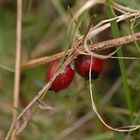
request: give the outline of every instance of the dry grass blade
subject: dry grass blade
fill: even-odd
[[[53,110],[53,107],[45,103],[40,101],[41,100],[37,100],[38,107],[43,110]]]
[[[13,122],[15,122],[18,114],[17,115],[17,110],[14,109],[17,108],[18,108],[19,104],[19,99],[20,83],[20,71],[21,55],[21,42],[22,26],[22,0],[17,0],[17,33],[16,48],[16,55],[15,70],[14,86],[13,104],[14,108],[13,109]],[[12,138],[12,140],[16,140],[16,135],[15,131],[13,131],[12,136],[11,140]]]
[[[71,28],[73,25],[73,23],[72,22],[78,19],[80,16],[81,15],[87,10],[94,6],[98,4],[104,4],[105,2],[105,0],[90,0],[85,3],[84,4],[84,5],[79,8],[81,9],[78,9],[78,10],[73,17],[73,19],[70,24],[68,30],[69,33],[71,29]],[[75,23],[74,22],[74,24],[75,24]]]
[[[126,12],[130,12],[135,13],[136,12],[140,12],[139,10],[133,9],[132,8],[123,6],[115,2],[112,2],[113,6],[114,7],[115,7]]]
[[[117,19],[116,20],[117,24],[118,23],[127,19],[135,17],[140,15],[140,12],[136,12],[134,13],[129,13],[123,14],[119,16],[117,16],[114,18],[106,20],[104,20],[97,24],[95,27],[91,28],[91,29],[88,35],[87,36],[88,40],[89,39],[93,37],[105,30],[110,27],[110,25],[109,21]],[[104,24],[105,23],[107,24]]]
[[[92,61],[92,57],[94,56],[91,56],[90,70],[89,73],[89,88],[91,101],[92,107],[93,110],[98,117],[100,121],[101,121],[103,125],[107,127],[108,129],[118,132],[130,132],[136,130],[140,128],[140,125],[132,125],[124,126],[117,128],[115,128],[105,122],[99,113],[94,102],[93,97],[92,87],[91,80],[91,75]]]
[[[4,65],[0,65],[0,69],[1,69],[14,73],[14,69],[6,66]]]
[[[31,113],[30,109],[28,110],[27,110],[25,114],[24,114],[22,118],[23,120],[21,121],[23,121],[21,126],[18,126],[18,128],[16,128],[16,133],[17,135],[21,133],[27,125],[31,115]],[[19,122],[16,123],[19,125]]]
[[[77,12],[74,16],[74,19],[78,18],[82,13],[93,6],[98,4],[105,3],[105,0],[99,0],[101,1],[97,0],[90,0],[85,3],[84,4]]]

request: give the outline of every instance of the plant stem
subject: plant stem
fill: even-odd
[[[122,77],[124,90],[126,98],[127,105],[130,112],[130,120],[132,123],[133,119],[133,110],[131,98],[128,84],[127,75],[125,67],[125,64],[123,59],[119,59],[118,57],[119,65],[120,65],[120,69]],[[120,36],[119,29],[116,21],[114,20],[110,22],[111,26],[112,33],[114,38],[116,38]],[[110,7],[107,8],[107,13],[109,18],[113,18],[114,16],[114,12],[112,8]],[[119,57],[123,57],[123,54],[122,49],[119,45],[120,48],[117,53],[117,56]],[[109,3],[113,2],[111,1],[113,0],[108,0]]]
[[[13,123],[16,122],[17,117],[18,115],[17,110],[14,109],[19,107],[19,100],[20,84],[20,72],[21,68],[20,70],[21,62],[21,47],[22,31],[22,0],[17,0],[17,28],[16,35],[17,33],[16,42],[16,52],[15,65],[15,69],[14,84],[13,99]],[[16,132],[14,131],[12,131],[11,140],[15,140],[17,139]]]

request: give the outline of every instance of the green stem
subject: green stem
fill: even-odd
[[[132,123],[133,119],[133,110],[131,98],[128,84],[126,69],[125,68],[125,64],[123,59],[119,59],[118,57],[118,59],[120,67],[121,75],[122,77],[124,90],[126,98],[127,105],[130,112],[130,120]],[[116,20],[114,20],[110,22],[111,26],[112,33],[114,38],[116,38],[120,36],[119,30]],[[109,18],[113,18],[114,16],[114,12],[112,8],[110,7],[107,8],[107,13]],[[123,57],[123,53],[121,48],[120,46],[116,46],[117,48],[120,47],[120,48],[117,53],[117,56],[119,57]],[[109,4],[110,2],[111,4],[112,0],[107,0]]]

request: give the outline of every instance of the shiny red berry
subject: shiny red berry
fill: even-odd
[[[60,90],[64,89],[69,86],[72,81],[74,77],[74,71],[69,64],[68,66],[66,66],[62,73],[61,73],[56,77],[51,86],[50,90],[56,91],[56,92]],[[56,60],[52,62],[48,68],[46,75],[46,82],[48,82],[53,76],[57,69],[59,62],[59,60]]]
[[[77,73],[86,79],[89,79],[90,63],[91,63],[91,56],[87,55],[79,55],[74,61],[75,65],[75,69]],[[91,78],[93,79],[97,79],[103,68],[103,61],[100,59],[93,57],[92,56],[92,61],[91,74]]]

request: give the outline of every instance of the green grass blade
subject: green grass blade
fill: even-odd
[[[127,105],[130,112],[130,119],[132,123],[133,117],[133,110],[131,98],[129,88],[127,79],[127,75],[125,67],[125,64],[123,59],[118,59],[120,67],[120,69],[122,77],[124,90],[126,98]],[[112,33],[114,38],[116,38],[120,36],[119,29],[116,21],[115,20],[110,22],[111,26]],[[110,7],[107,8],[107,13],[109,18],[113,18],[114,16],[114,12],[112,8]],[[122,49],[120,48],[117,53],[118,57],[123,57]],[[113,2],[111,1],[113,0],[108,0],[109,3]]]

